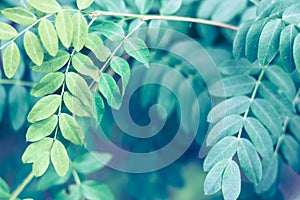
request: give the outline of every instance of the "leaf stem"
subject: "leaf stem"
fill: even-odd
[[[34,82],[22,81],[22,80],[6,79],[0,79],[0,86],[1,84],[14,85],[22,85],[28,87],[32,87],[36,84]]]
[[[286,118],[282,127],[283,135],[280,136],[277,142],[276,147],[274,152],[275,156],[279,151],[281,145],[286,134],[285,133],[286,130],[290,121],[290,117],[286,117]],[[300,95],[300,89],[298,89],[298,91],[293,101],[293,106],[295,107],[299,99]]]
[[[256,84],[251,96],[250,102],[252,103],[254,100],[257,94],[258,89],[261,83],[261,81],[265,73],[267,66],[263,67],[256,82]],[[245,112],[243,117],[243,121],[245,121],[247,118],[249,114],[250,110],[250,105],[249,107]],[[243,131],[242,127],[239,131],[238,136],[238,138],[240,138],[242,133],[242,129]]]
[[[74,180],[76,184],[77,185],[81,185],[81,182],[78,174],[76,170],[74,169],[72,169],[72,173]]]
[[[19,37],[30,29],[44,19],[48,18],[49,17],[53,15],[51,14],[49,14],[39,19],[29,26],[23,30],[16,36],[12,39],[2,46],[1,45],[0,50],[4,49],[4,48],[10,44]]]
[[[33,179],[34,175],[32,171],[23,181],[16,189],[17,190],[14,190],[10,198],[8,199],[11,200],[15,200],[18,196],[24,189],[29,183],[32,179]]]
[[[98,10],[93,12],[89,15],[92,17],[105,16],[124,17],[137,18],[141,19],[145,21],[152,20],[161,20],[174,21],[191,22],[209,25],[221,27],[234,30],[238,30],[238,27],[233,25],[228,24],[214,21],[204,19],[187,17],[179,16],[172,16],[152,15],[147,15],[133,14],[125,13],[111,12]]]

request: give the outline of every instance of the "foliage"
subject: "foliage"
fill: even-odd
[[[173,199],[179,198],[175,191],[169,193],[171,187],[179,188],[184,187],[187,176],[180,172],[195,160],[191,155],[201,147],[200,153],[203,169],[196,172],[206,177],[196,189],[217,198],[221,196],[229,200],[247,195],[259,198],[271,198],[280,193],[279,185],[282,163],[289,165],[296,173],[300,173],[300,137],[299,133],[300,91],[300,44],[299,24],[300,4],[295,0],[253,1],[241,0],[155,0],[81,0],[71,1],[41,0],[29,0],[18,3],[8,0],[1,5],[0,32],[1,49],[0,92],[0,116],[1,124],[9,122],[13,131],[20,132],[27,130],[25,136],[27,144],[21,159],[24,164],[31,164],[29,175],[12,190],[6,181],[0,177],[0,199],[14,199],[22,197],[61,199],[142,199]],[[92,175],[104,171],[112,176],[108,179],[118,182],[114,171],[104,168],[114,161],[113,155],[98,149],[96,135],[103,132],[102,139],[106,138],[132,152],[142,153],[160,149],[176,136],[177,129],[183,132],[185,139],[191,138],[195,140],[179,159],[165,168],[141,174],[126,174],[128,187],[124,193],[117,194],[122,183],[106,183]],[[126,103],[133,82],[143,86],[133,93],[131,104],[137,114],[132,114],[138,124],[147,124],[150,118],[143,113],[150,108],[149,117],[158,124],[166,123],[159,135],[147,139],[148,143],[136,137],[123,135],[123,130],[114,120],[115,111],[131,133],[130,121],[121,111]],[[200,74],[197,66],[210,65],[204,62],[208,54],[216,65],[219,81],[214,73]],[[190,40],[179,39],[179,35],[185,35],[202,45],[205,52],[198,55],[192,53],[197,49]],[[144,68],[139,76],[133,76],[133,70],[139,70],[140,64]],[[147,130],[157,130],[159,125],[151,126],[151,122]],[[191,199],[199,199],[199,195],[189,194]],[[153,103],[163,107],[154,107],[154,115],[151,111]],[[207,83],[207,76],[215,80]],[[35,177],[35,184],[28,184]],[[157,66],[168,66],[168,70]],[[182,15],[196,18],[177,17]],[[179,151],[184,148],[177,144]]]

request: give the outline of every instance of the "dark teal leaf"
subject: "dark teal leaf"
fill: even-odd
[[[243,127],[243,118],[239,115],[233,114],[235,115],[230,115],[221,120],[215,125],[213,127],[209,132],[206,139],[206,142],[208,146],[212,146],[219,140],[227,136],[230,136],[235,134],[240,131]]]
[[[222,191],[224,199],[225,200],[233,200],[237,199],[240,193],[241,189],[241,177],[239,168],[236,162],[232,160],[230,160],[227,166],[224,171],[222,181]]]
[[[300,146],[298,142],[291,136],[289,135],[285,135],[282,142],[281,147],[281,151],[283,155],[283,156],[289,165],[292,167],[295,172],[299,173],[300,171],[300,159],[299,161],[300,153]]]
[[[100,124],[102,120],[104,113],[104,111],[105,107],[104,102],[102,98],[97,92],[93,92],[95,103],[95,109],[96,117],[98,124]]]
[[[275,141],[281,136],[282,132],[281,127],[282,125],[280,117],[278,113],[275,109],[268,101],[261,99],[256,99],[252,102],[251,109],[252,111],[259,121],[263,123],[268,129],[271,135],[273,141]]]
[[[227,75],[245,75],[249,74],[254,71],[261,69],[261,67],[259,64],[255,63],[250,63],[248,60],[244,59],[237,60],[235,59],[227,59],[218,66],[218,68],[222,74]]]
[[[289,124],[289,128],[290,132],[294,135],[296,139],[300,142],[300,116],[293,116],[290,120]]]
[[[108,187],[107,185],[93,181],[84,181],[81,186],[84,197],[88,199],[109,200],[114,200],[114,197],[111,191]]]
[[[0,105],[0,123],[2,119],[2,117],[3,117],[6,106],[7,100],[7,94],[5,89],[1,84],[0,87],[0,100],[1,98]]]
[[[227,77],[215,83],[209,87],[209,91],[211,95],[219,97],[228,97],[240,95],[250,94],[254,88],[256,81],[253,77],[246,75],[237,75],[235,76]]]
[[[237,151],[239,162],[242,170],[249,181],[255,184],[259,183],[262,177],[262,167],[260,159],[253,145],[249,140],[242,138],[241,138],[238,146]]]
[[[290,72],[294,71],[295,67],[293,52],[294,41],[298,33],[299,33],[297,29],[294,25],[290,25],[286,27],[285,27],[281,33],[280,39],[279,50],[281,58],[282,63],[282,67],[283,67],[285,71]]]
[[[103,35],[107,38],[112,41],[119,41],[125,38],[125,34],[123,29],[119,24],[112,22],[103,22],[103,23],[91,27],[91,30],[99,33]]]
[[[220,103],[213,108],[212,108],[207,117],[207,121],[211,123],[215,123],[222,119],[223,118],[228,115],[237,114],[241,114],[245,112],[250,106],[250,98],[246,96],[237,96],[226,100]]]
[[[295,4],[286,9],[285,10],[282,16],[282,19],[286,22],[290,24],[298,25],[300,22],[300,4],[298,3],[299,4]]]
[[[222,0],[217,6],[213,13],[212,17],[211,17],[213,21],[225,22],[229,22],[232,20],[244,10],[247,6],[247,0],[236,1],[228,0]]]
[[[256,149],[264,159],[270,159],[273,153],[273,145],[272,140],[268,132],[264,126],[256,119],[251,117],[250,117],[245,120],[245,130],[250,138],[253,144]]]
[[[300,34],[298,34],[295,39],[294,41],[293,52],[294,60],[298,73],[300,73],[300,54],[299,56],[300,48]]]
[[[7,197],[7,200],[10,196],[10,190],[8,185],[0,176],[0,196],[6,199]]]
[[[261,65],[266,66],[266,65],[270,64],[277,54],[279,49],[279,45],[280,37],[281,32],[285,26],[281,19],[276,19],[269,22],[265,25],[263,29],[259,40],[258,51],[258,60]]]
[[[252,21],[247,21],[240,25],[238,32],[235,37],[233,44],[233,54],[237,60],[238,59],[245,57],[245,49],[246,41],[247,34],[250,28],[253,23]]]

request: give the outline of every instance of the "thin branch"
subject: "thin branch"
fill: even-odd
[[[32,87],[37,83],[25,81],[20,80],[8,79],[0,79],[0,86],[1,84],[14,85],[22,85],[28,87]]]
[[[12,194],[10,198],[8,199],[11,200],[15,200],[18,196],[24,189],[27,186],[34,176],[33,172],[31,172],[23,181],[16,189]]]
[[[92,17],[105,16],[124,17],[137,18],[141,19],[145,21],[150,20],[161,20],[174,21],[191,22],[209,25],[221,27],[234,30],[238,30],[238,27],[233,25],[228,24],[214,21],[204,19],[187,17],[177,16],[172,16],[152,15],[147,15],[133,14],[123,13],[113,12],[103,11],[97,10],[99,11],[95,11],[89,15]]]

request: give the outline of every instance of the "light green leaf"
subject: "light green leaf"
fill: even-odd
[[[280,34],[283,29],[285,26],[281,19],[276,19],[269,22],[265,25],[263,29],[259,40],[258,51],[258,60],[261,65],[265,66],[267,65],[274,59],[278,52],[279,48]]]
[[[273,153],[273,145],[272,140],[268,132],[264,126],[256,119],[251,117],[248,117],[245,122],[245,130],[249,136],[253,144],[256,149],[264,159],[270,159]]]
[[[69,12],[63,10],[59,12],[55,19],[55,27],[59,38],[64,47],[69,48],[72,42],[73,36],[73,24],[71,16]]]
[[[105,105],[104,107],[104,102],[102,98],[97,92],[93,92],[95,103],[95,109],[96,117],[98,124],[100,124],[102,120],[104,113]]]
[[[99,90],[106,99],[108,104],[109,105],[114,109],[118,110],[120,108],[121,104],[121,95],[118,87],[114,79],[109,74],[103,73],[102,73],[100,77],[100,80],[98,86],[99,86]]]
[[[290,120],[289,125],[289,129],[294,136],[299,142],[300,140],[300,125],[299,127],[300,121],[300,116],[293,116]]]
[[[269,18],[265,18],[256,21],[252,24],[247,34],[246,40],[245,53],[245,54],[247,58],[250,62],[255,62],[253,61],[257,60],[257,56],[259,40],[260,36],[265,25],[269,20]]]
[[[63,73],[59,72],[55,72],[53,73],[49,73],[42,78],[32,89],[30,94],[35,97],[39,97],[44,96],[48,94],[52,94],[61,87],[64,81],[65,77]]]
[[[294,61],[296,66],[296,68],[299,74],[300,72],[300,54],[299,56],[300,48],[300,34],[298,34],[295,39],[294,41],[293,50]]]
[[[7,200],[10,196],[10,190],[8,185],[0,176],[0,196],[4,198],[7,198]]]
[[[41,153],[37,159],[35,160],[32,166],[32,171],[36,177],[42,176],[45,173],[49,166],[50,162],[50,152],[49,151]]]
[[[50,135],[54,130],[57,126],[58,122],[58,118],[57,115],[52,115],[52,116],[46,119],[33,124],[28,128],[26,135],[26,141],[34,142],[42,139]]]
[[[0,87],[0,100],[1,98],[0,105],[0,122],[1,122],[5,109],[7,101],[7,94],[5,89],[1,84]]]
[[[230,159],[236,152],[238,144],[238,142],[237,138],[232,136],[227,136],[229,137],[226,137],[221,140],[215,145],[213,147],[209,152],[207,156],[204,161],[203,168],[204,171],[208,171],[217,163],[222,160],[226,159]]]
[[[135,0],[135,5],[136,5],[138,9],[140,14],[143,14],[147,13],[151,10],[152,6],[153,6],[154,0]]]
[[[39,66],[43,63],[44,55],[44,54],[40,41],[36,35],[30,31],[27,31],[24,36],[24,47],[27,54],[32,61],[34,63]]]
[[[92,60],[87,56],[80,53],[78,53],[72,57],[72,64],[75,70],[80,73],[84,75],[86,75],[92,78],[93,78],[94,81],[98,82],[99,80],[99,70],[94,64]]]
[[[282,19],[286,22],[290,24],[298,25],[300,22],[300,4],[298,3],[299,4],[295,4],[286,9],[285,10],[282,15]]]
[[[133,38],[128,38],[128,39],[124,41],[124,48],[127,53],[138,61],[145,64],[147,68],[148,66],[149,68],[149,59],[150,55],[149,50],[144,41],[138,38],[132,37]]]
[[[222,176],[225,169],[229,161],[230,160],[225,159],[220,161],[214,165],[207,175],[204,182],[204,191],[205,195],[211,195],[217,192],[221,189],[222,183]]]
[[[290,99],[288,99],[286,95],[283,93],[281,93],[277,92],[278,88],[274,85],[271,83],[267,81],[264,81],[259,88],[258,92],[262,97],[270,102],[270,103],[277,111],[283,118],[290,116],[292,116],[296,111]]]
[[[125,34],[123,28],[118,24],[111,22],[104,22],[100,24],[92,27],[91,26],[91,30],[99,33],[103,35],[107,38],[112,41],[119,41],[125,38]]]
[[[280,38],[279,50],[281,58],[282,63],[282,67],[283,67],[285,71],[290,72],[294,71],[295,67],[293,52],[294,41],[298,33],[299,33],[297,29],[294,25],[290,25],[286,27],[285,27],[281,33]]]
[[[252,102],[251,107],[251,109],[253,113],[257,118],[257,119],[265,125],[269,130],[273,141],[277,140],[278,138],[281,134],[282,133],[281,128],[282,123],[281,122],[280,117],[278,113],[274,108],[274,107],[270,105],[270,103],[263,99],[256,99]]]
[[[244,10],[247,6],[247,0],[234,1],[230,0],[223,0],[218,4],[211,17],[212,20],[222,22],[229,22],[235,18],[238,15],[244,11]]]
[[[270,160],[263,159],[262,162],[262,169],[263,175],[261,181],[256,185],[255,186],[255,192],[259,194],[269,191],[269,190],[276,180],[278,175],[279,161],[278,154],[273,154],[273,155]]]
[[[76,170],[77,171],[83,174],[89,174],[99,170],[103,168],[111,161],[112,157],[112,155],[107,153],[101,153],[90,151],[92,152],[88,152],[81,156],[76,158],[77,159],[73,161],[73,165]],[[96,159],[94,155],[98,155],[97,156],[102,158],[100,162],[98,159]]]
[[[213,127],[209,132],[206,139],[206,142],[208,146],[212,146],[221,139],[227,136],[233,135],[237,133],[239,130],[243,128],[243,118],[239,115],[233,114],[235,115],[230,115],[221,120],[215,125]]]
[[[50,151],[50,149],[53,143],[53,139],[47,137],[37,142],[33,143],[28,146],[23,154],[22,158],[22,162],[25,163],[31,163],[35,162],[35,160],[39,157],[41,153]]]
[[[105,184],[99,183],[95,181],[84,181],[81,186],[84,197],[88,199],[92,199],[114,200],[114,197],[110,189]]]
[[[222,184],[222,191],[224,199],[225,200],[236,200],[238,197],[241,191],[241,177],[239,168],[236,162],[232,160],[228,162],[228,164],[224,171],[223,175]]]
[[[84,137],[82,132],[75,119],[71,116],[67,114],[63,113],[59,116],[59,126],[61,131],[64,138],[70,141],[74,144],[81,145],[83,144]]]
[[[62,68],[68,61],[70,57],[70,54],[67,52],[63,50],[59,50],[57,54],[54,58],[49,56],[50,57],[46,57],[45,60],[41,66],[36,66],[36,65],[32,67],[32,71],[33,70],[37,72],[44,72],[48,73],[50,72],[54,72]]]
[[[240,95],[250,94],[254,88],[256,81],[253,77],[246,75],[235,75],[237,76],[233,76],[227,77],[215,83],[209,87],[209,91],[211,95],[219,97],[229,97],[233,96]]]
[[[163,15],[170,15],[176,13],[180,8],[182,4],[182,0],[160,0],[161,4],[160,9],[160,14]]]
[[[27,91],[25,87],[20,85],[13,85],[13,86],[9,91],[8,97],[9,103],[9,113],[10,121],[12,125],[12,128],[16,131],[18,131],[24,124],[25,123],[29,108],[29,96]]]
[[[56,31],[52,23],[47,19],[43,19],[39,24],[38,31],[40,38],[43,44],[47,51],[52,57],[56,56],[56,55],[58,51],[58,40]]]
[[[68,171],[69,167],[69,163],[70,161],[66,150],[64,146],[60,141],[56,140],[55,140],[53,144],[52,148],[50,152],[51,161],[55,169],[55,170],[59,176],[65,176]]]
[[[61,9],[61,8],[59,4],[56,0],[38,0],[40,1],[32,0],[27,0],[27,1],[31,6],[40,11],[46,13],[51,13],[49,14],[56,13]]]
[[[34,23],[37,19],[35,15],[30,12],[27,9],[16,7],[12,8],[7,8],[2,10],[1,12],[5,17],[14,22],[18,24],[25,25],[30,25]]]
[[[251,183],[257,184],[259,183],[262,177],[262,167],[260,159],[253,145],[247,139],[241,138],[239,142],[239,144],[237,150],[238,157],[241,168],[248,179]]]
[[[282,92],[286,94],[286,95],[290,100],[294,99],[294,98],[296,94],[296,90],[295,85],[290,75],[282,70],[282,68],[278,66],[271,66],[267,68],[266,73],[267,78],[275,85],[282,90]]]
[[[27,118],[29,122],[34,123],[48,118],[56,112],[61,103],[61,96],[59,95],[53,94],[55,95],[51,95],[44,97],[37,102],[31,110]]]
[[[94,1],[95,0],[76,0],[77,7],[81,10],[89,7]]]
[[[101,38],[95,34],[89,34],[86,42],[85,47],[92,51],[98,59],[102,62],[106,61],[109,55],[105,47]]]
[[[122,96],[124,96],[126,88],[128,84],[130,77],[130,67],[127,61],[124,59],[120,57],[113,57],[111,60],[110,65],[113,70],[119,75],[121,76],[122,84]]]
[[[66,84],[68,89],[71,93],[72,94],[81,100],[83,104],[89,108],[91,110],[93,110],[94,102],[94,100],[91,92],[85,80],[79,75],[73,72],[69,72],[66,76]]]
[[[238,59],[245,57],[245,46],[247,39],[246,41],[247,34],[250,28],[253,23],[252,21],[247,21],[242,24],[241,24],[237,33],[234,40],[233,45],[233,54],[237,60]]]
[[[300,146],[298,142],[291,136],[286,134],[282,142],[281,149],[283,156],[287,162],[293,169],[295,172],[299,173],[300,171],[300,159],[299,161],[300,153]]]
[[[93,111],[89,111],[87,107],[84,105],[83,104],[79,99],[68,92],[65,92],[63,96],[64,103],[65,105],[69,110],[69,111],[78,116],[83,117],[89,117],[93,114],[89,114]]]
[[[9,40],[17,36],[18,34],[16,30],[11,25],[1,22],[0,23],[0,40]]]
[[[84,46],[87,40],[88,34],[88,25],[86,20],[84,16],[79,12],[78,12],[73,15],[72,20],[74,25],[73,34],[73,45],[76,51],[80,51]]]
[[[15,42],[12,42],[12,43],[8,45],[3,54],[3,67],[5,75],[9,78],[12,78],[15,74],[16,73],[20,63],[20,52],[18,47]]]
[[[221,119],[228,115],[235,114],[241,114],[245,112],[250,106],[250,98],[246,96],[237,96],[226,100],[220,103],[213,108],[212,108],[207,117],[207,121],[211,123],[215,123],[219,121]]]

